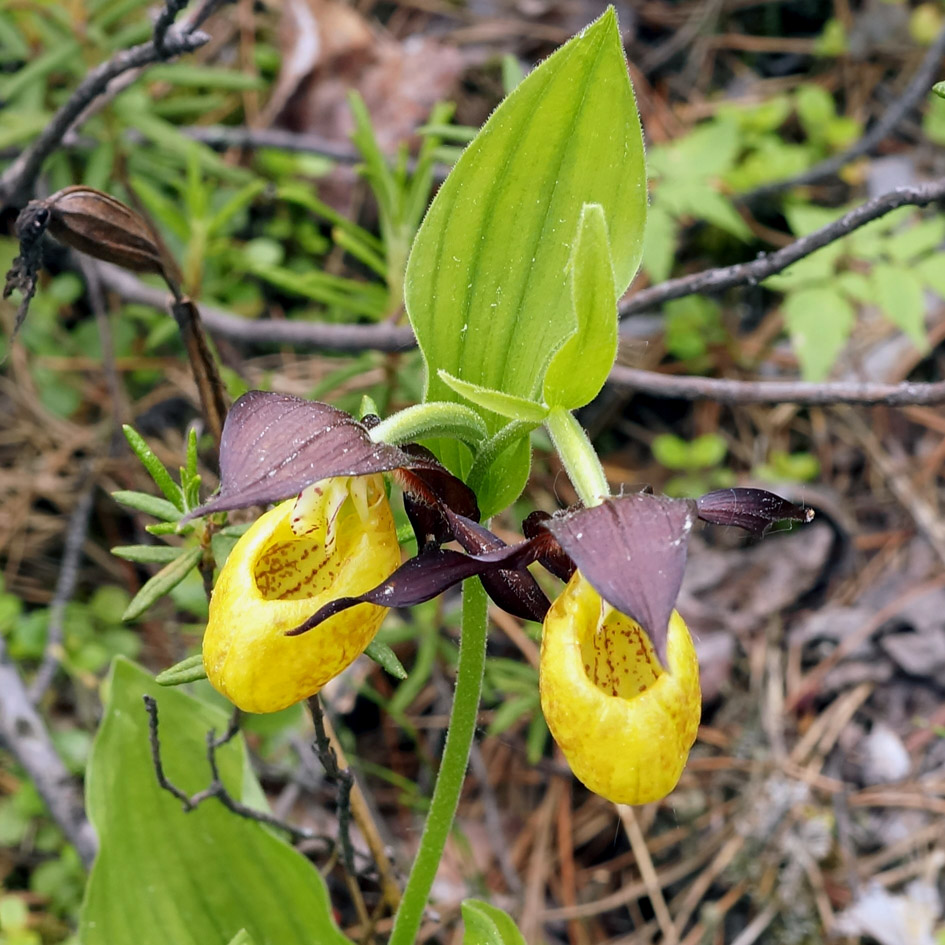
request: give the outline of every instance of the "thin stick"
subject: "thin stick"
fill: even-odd
[[[912,186],[900,187],[869,200],[831,223],[800,238],[773,253],[762,255],[752,261],[708,270],[668,281],[638,292],[620,305],[620,317],[626,316],[651,309],[664,302],[696,293],[717,292],[739,285],[754,285],[823,247],[838,240],[868,223],[900,207],[909,205],[924,206],[945,198],[945,178]]]
[[[615,365],[608,380],[616,386],[628,387],[653,396],[691,400],[707,400],[734,405],[792,403],[810,406],[842,404],[872,406],[938,405],[945,402],[945,382],[888,384],[863,382],[836,382],[814,383],[798,381],[750,381],[689,376],[679,376]]]
[[[309,707],[315,730],[314,748],[328,778],[335,782],[338,788],[337,811],[338,811],[339,837],[344,866],[349,875],[354,875],[354,853],[350,837],[351,808],[350,799],[353,777],[349,769],[340,767],[336,752],[326,732],[324,715],[317,694],[308,700]]]
[[[627,805],[618,804],[616,808],[628,838],[645,887],[666,945],[678,945],[679,940],[677,932],[663,895],[662,888],[643,834],[638,822],[634,808]]]
[[[180,801],[185,812],[190,812],[210,798],[217,798],[223,806],[238,816],[265,824],[287,832],[294,840],[326,840],[309,829],[298,827],[267,813],[248,806],[233,798],[220,778],[216,754],[218,749],[233,739],[239,731],[239,711],[235,710],[224,733],[218,739],[214,730],[207,732],[207,759],[211,774],[210,785],[191,796],[178,787],[166,776],[161,755],[157,701],[147,694],[143,698],[149,721],[149,742],[156,778],[160,786]]]
[[[78,500],[70,518],[64,542],[62,559],[52,600],[49,607],[47,634],[41,663],[29,689],[29,699],[34,706],[40,702],[52,683],[62,658],[63,650],[65,610],[75,593],[84,542],[88,531],[93,504],[95,485],[90,465],[86,463],[81,476],[82,482]]]
[[[383,840],[376,826],[367,800],[357,780],[351,773],[352,783],[349,798],[350,814],[359,828],[365,840],[377,866],[384,898],[391,910],[395,910],[400,902],[401,893],[394,876],[394,869]],[[349,765],[328,717],[322,713],[319,706],[318,711],[322,721],[323,731],[329,745],[335,756],[338,767],[345,772],[349,772]],[[311,702],[318,698],[313,696],[309,701],[310,712],[312,710]]]
[[[48,729],[30,700],[20,674],[8,656],[4,637],[0,634],[0,738],[26,772],[46,804],[52,817],[75,848],[86,868],[90,867],[97,849],[97,841],[94,831],[84,815],[80,796],[74,785],[73,780],[53,746]]]

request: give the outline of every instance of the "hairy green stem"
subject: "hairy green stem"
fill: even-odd
[[[568,475],[585,507],[595,506],[610,495],[609,487],[600,461],[586,433],[570,411],[556,406],[549,413],[545,425]]]
[[[453,436],[475,446],[489,434],[485,424],[475,411],[463,405],[446,402],[430,402],[412,406],[393,414],[370,430],[371,441],[395,444],[402,444],[422,438],[441,436]]]
[[[454,818],[464,780],[476,724],[485,662],[487,617],[487,599],[479,579],[466,580],[463,590],[463,613],[456,686],[444,750],[419,848],[397,912],[388,945],[414,945],[428,899]]]

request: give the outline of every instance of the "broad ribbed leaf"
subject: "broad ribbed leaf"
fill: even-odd
[[[406,306],[427,366],[427,400],[458,400],[458,396],[436,374],[441,369],[462,380],[527,399],[536,399],[550,356],[575,329],[566,270],[584,203],[601,204],[610,238],[616,293],[621,295],[637,269],[641,253],[646,204],[646,186],[641,129],[613,8],[534,70],[497,109],[457,163],[435,199],[415,240],[407,269]],[[522,451],[510,451],[494,477],[522,480]],[[439,442],[437,453],[455,473],[463,471],[463,451]],[[479,497],[484,516],[492,513],[488,484]],[[503,421],[485,414],[493,432]]]
[[[80,938],[83,945],[229,945],[241,930],[254,945],[351,945],[335,926],[325,886],[313,865],[265,826],[233,814],[213,798],[189,813],[157,783],[149,748],[148,719],[141,697],[149,693],[158,703],[162,759],[167,776],[186,792],[204,789],[211,778],[206,758],[206,731],[226,729],[226,714],[175,689],[163,689],[144,671],[119,657],[113,667],[107,713],[95,741],[87,781],[87,804],[100,843],[80,917]],[[217,752],[221,776],[234,797],[254,804],[262,795],[249,770],[242,740],[238,737]],[[252,798],[244,796],[243,784]]]

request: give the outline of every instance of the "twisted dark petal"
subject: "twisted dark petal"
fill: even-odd
[[[480,578],[491,599],[502,609],[515,616],[542,622],[551,604],[533,576],[526,570],[501,570],[480,572]],[[504,541],[483,526],[462,516],[447,512],[454,536],[466,551],[475,554],[487,553],[508,547]]]
[[[537,541],[539,550],[538,562],[550,572],[565,582],[569,581],[576,569],[574,562],[564,551],[558,542],[547,529],[547,523],[553,518],[550,514],[541,510],[536,510],[529,514],[523,521],[522,526],[525,537]]]
[[[682,581],[691,530],[696,517],[695,501],[639,493],[610,499],[593,508],[581,509],[553,518],[544,524],[603,599],[638,622],[649,636],[661,663],[665,666],[668,624]]]
[[[420,549],[441,544],[453,538],[452,527],[443,510],[446,507],[463,516],[478,521],[480,514],[475,494],[466,484],[452,474],[436,460],[431,452],[418,444],[407,444],[401,448],[410,458],[409,467],[398,470],[395,476],[404,490],[405,509],[413,527]]]
[[[286,634],[292,636],[302,634],[334,615],[360,603],[372,603],[388,607],[409,607],[429,600],[456,584],[470,577],[481,576],[501,570],[521,570],[537,559],[529,541],[480,555],[470,555],[447,549],[434,549],[426,551],[405,562],[387,579],[365,593],[355,597],[339,598],[322,607],[299,627]]]
[[[350,415],[329,405],[277,393],[250,391],[235,401],[226,418],[220,448],[221,488],[218,495],[186,517],[274,502],[296,494],[312,483],[331,477],[359,475],[388,471],[410,463],[412,459],[398,447],[371,442],[367,429]]]
[[[737,526],[759,536],[763,535],[773,524],[783,520],[810,522],[814,516],[814,511],[792,503],[766,490],[754,488],[729,488],[708,493],[696,499],[698,517],[709,523]]]

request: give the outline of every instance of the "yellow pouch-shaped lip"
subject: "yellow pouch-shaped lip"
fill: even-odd
[[[541,704],[548,726],[575,774],[589,789],[617,803],[640,804],[664,798],[677,784],[697,732],[701,711],[701,698],[696,655],[687,626],[674,610],[668,630],[668,668],[661,668],[646,633],[635,621],[609,607],[580,572],[576,572],[545,617],[540,662]]]
[[[395,526],[380,476],[327,480],[308,488],[299,499],[284,502],[263,515],[240,539],[224,565],[214,588],[203,646],[204,663],[210,683],[242,710],[258,713],[278,711],[311,696],[361,654],[374,637],[388,609],[363,603],[331,618],[309,632],[296,637],[285,637],[327,602],[339,597],[360,594],[387,578],[401,562]]]

